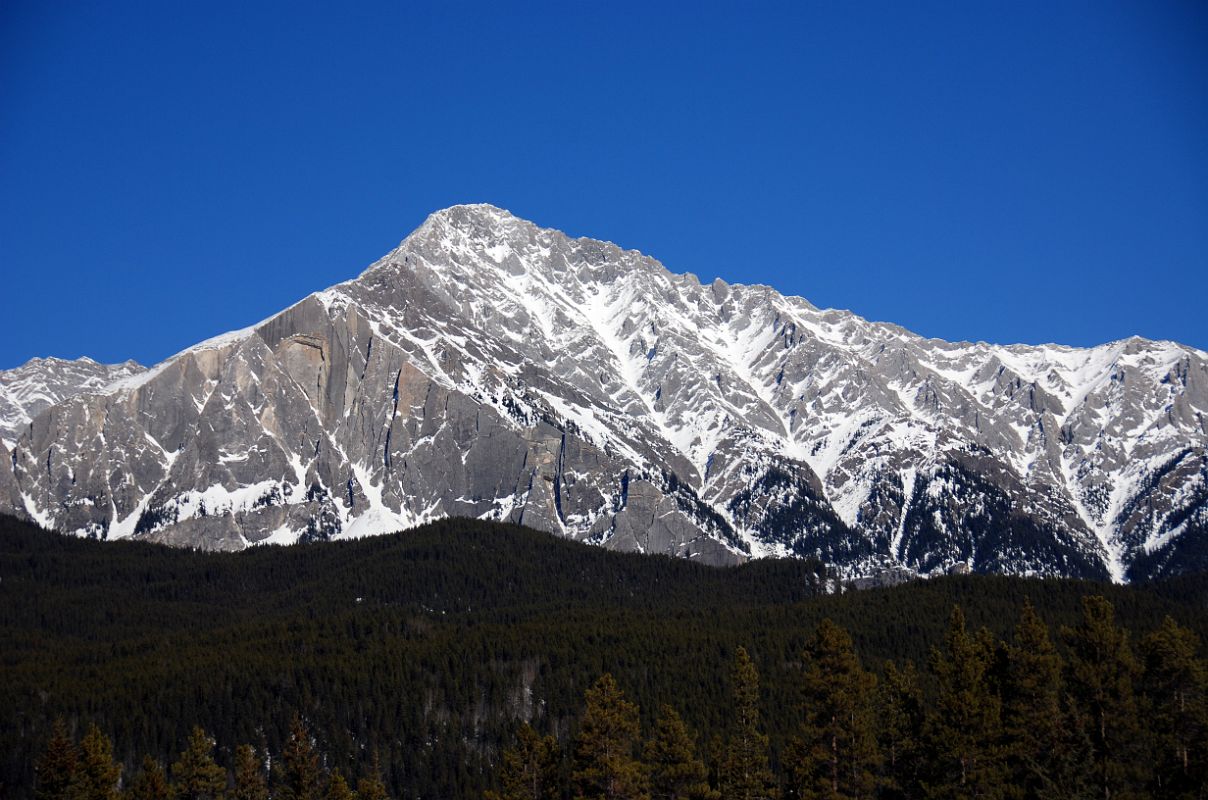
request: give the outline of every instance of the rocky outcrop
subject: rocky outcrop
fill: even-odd
[[[100,364],[88,358],[69,360],[54,358],[36,358],[15,369],[0,371],[0,443],[10,447],[36,416],[48,407],[82,392],[99,390],[113,381],[142,372],[145,368],[133,361],[110,365]]]

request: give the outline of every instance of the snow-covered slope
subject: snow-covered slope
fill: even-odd
[[[1126,578],[1208,566],[1204,532],[1208,519],[1208,354],[1173,343],[1130,339],[1089,349],[948,343],[779,294],[769,287],[702,283],[636,252],[538,227],[491,206],[458,206],[433,215],[395,250],[354,280],[315,294],[254,328],[205,343],[101,392],[73,397],[42,412],[16,443],[11,460],[19,507],[62,530],[112,537],[137,536],[196,546],[237,548],[252,542],[367,535],[447,514],[509,519],[615,548],[677,554],[720,563],[769,554],[813,555],[854,573],[898,563],[926,573],[969,562],[977,570]]]

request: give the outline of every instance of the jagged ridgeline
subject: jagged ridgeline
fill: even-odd
[[[1134,338],[1091,348],[947,343],[780,294],[768,287],[704,283],[638,252],[538,227],[490,205],[441,210],[358,278],[309,296],[258,325],[201,343],[151,369],[40,361],[0,375],[0,506],[58,531],[105,539],[136,538],[205,549],[241,549],[253,543],[358,537],[450,516],[506,520],[612,549],[683,556],[722,565],[771,554],[816,557],[853,576],[891,567],[936,574],[963,563],[978,572],[1058,575],[1122,581],[1208,568],[1208,354],[1191,347]]]
[[[328,769],[353,779],[370,773],[374,749],[393,797],[475,797],[491,786],[522,721],[557,739],[566,754],[579,733],[587,691],[607,672],[638,707],[641,731],[654,732],[664,703],[681,713],[703,758],[714,733],[725,736],[732,726],[735,653],[743,646],[759,674],[760,733],[768,737],[771,770],[788,781],[788,752],[798,728],[807,646],[826,617],[850,633],[864,667],[879,674],[886,659],[913,659],[926,678],[931,647],[944,648],[953,605],[962,606],[971,636],[982,627],[1008,641],[1028,599],[1048,626],[1063,657],[1071,653],[1057,626],[1078,626],[1085,595],[1104,594],[1135,645],[1167,616],[1203,639],[1208,633],[1204,577],[1193,575],[1137,586],[975,575],[942,577],[887,589],[826,596],[820,563],[803,559],[763,560],[721,570],[681,559],[609,552],[512,525],[464,520],[439,521],[407,533],[329,544],[207,553],[134,542],[98,542],[52,534],[3,517],[0,532],[0,780],[9,797],[31,796],[34,764],[61,715],[79,739],[93,722],[112,740],[114,756],[132,780],[147,754],[165,766],[177,760],[196,724],[215,739],[217,762],[232,769],[241,743],[276,756],[287,750],[293,716],[306,720]],[[1135,721],[1142,731],[1154,729],[1139,704]]]

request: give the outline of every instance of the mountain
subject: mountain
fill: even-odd
[[[116,380],[134,376],[146,369],[133,361],[110,365],[100,364],[86,357],[75,360],[52,358],[34,358],[17,368],[0,372],[0,509],[20,513],[27,511],[14,475],[18,460],[14,447],[21,434],[27,431],[33,418],[52,406],[80,393],[99,390]],[[34,516],[49,527],[54,524],[35,509]]]
[[[111,365],[100,364],[87,357],[74,360],[51,358],[34,358],[17,368],[0,372],[0,443],[11,448],[20,434],[38,414],[47,408],[79,393],[100,389],[116,380],[141,373],[146,369],[134,361]]]
[[[448,515],[507,520],[620,550],[665,553],[721,564],[770,555],[816,556],[852,575],[898,564],[928,574],[965,564],[978,571],[1132,580],[1208,567],[1208,354],[1179,344],[1132,338],[1092,348],[949,343],[782,295],[768,287],[699,282],[635,251],[542,228],[489,205],[441,210],[358,278],[315,294],[256,326],[201,343],[146,371],[67,398],[38,412],[13,445],[0,481],[0,509],[24,513],[60,531],[106,538],[134,537],[192,547],[236,550],[254,543],[354,537],[395,530]]]

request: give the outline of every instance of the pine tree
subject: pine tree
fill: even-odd
[[[1208,766],[1205,762],[1208,746],[1208,711],[1205,665],[1196,655],[1199,648],[1198,636],[1188,630],[1180,627],[1168,615],[1159,628],[1144,639],[1141,648],[1143,663],[1143,685],[1152,709],[1150,732],[1155,741],[1152,756],[1154,766],[1152,791],[1157,795],[1171,797],[1202,797],[1208,794]]]
[[[360,778],[357,784],[357,795],[360,800],[389,800],[389,796],[387,792],[384,784],[380,779],[366,778]]]
[[[319,755],[308,729],[300,716],[296,714],[291,723],[291,732],[281,756],[279,764],[279,777],[274,794],[274,800],[319,800],[322,794],[323,778]]]
[[[651,736],[645,744],[643,758],[650,780],[652,800],[707,800],[711,797],[705,765],[697,755],[695,739],[678,713],[668,705],[662,705]]]
[[[769,767],[768,737],[762,733],[759,709],[759,678],[757,669],[744,648],[738,647],[733,673],[733,716],[730,734],[720,768],[720,789],[722,797],[728,800],[775,800],[778,796],[774,777]]]
[[[933,710],[926,725],[925,743],[929,772],[926,782],[928,792],[939,796],[962,797],[999,797],[1003,792],[1001,706],[999,698],[991,691],[988,674],[992,657],[984,637],[967,633],[964,614],[959,607],[954,607],[942,651],[933,648],[930,665],[937,689]]]
[[[369,774],[361,776],[357,785],[357,793],[360,800],[389,800],[389,796],[383,779],[378,752],[374,750]]]
[[[213,754],[215,743],[202,728],[195,726],[189,736],[186,748],[172,766],[173,789],[177,800],[217,800],[222,797],[226,787],[226,772],[214,761]]]
[[[802,677],[802,722],[791,753],[793,781],[801,798],[865,798],[871,796],[876,786],[876,770],[879,758],[876,736],[874,697],[876,678],[861,667],[850,636],[830,619],[824,619],[806,648],[804,673]]]
[[[114,761],[111,740],[94,724],[89,727],[80,744],[78,765],[67,793],[69,800],[117,800],[120,796],[118,787],[122,767]]]
[[[1128,641],[1128,633],[1114,625],[1114,610],[1109,602],[1101,596],[1083,597],[1081,621],[1073,628],[1062,629],[1069,646],[1068,683],[1071,693],[1087,719],[1087,729],[1091,743],[1097,796],[1107,800],[1130,793],[1142,783],[1142,769],[1139,756],[1137,706],[1134,691],[1134,682],[1138,669]]]
[[[58,718],[54,723],[51,737],[43,753],[35,765],[36,790],[35,795],[36,800],[67,800],[69,790],[78,767],[79,759],[78,748],[68,732],[66,724],[62,718]]]
[[[643,769],[635,754],[640,732],[638,706],[626,700],[611,675],[605,674],[586,693],[586,709],[576,738],[572,779],[575,797],[584,800],[644,800],[648,797]]]
[[[1083,717],[1072,705],[1064,686],[1064,664],[1053,643],[1047,628],[1028,601],[1024,607],[1011,644],[1007,649],[1003,693],[1003,721],[1009,794],[1014,797],[1060,798],[1066,800],[1093,796],[1093,789],[1087,781],[1091,768],[1089,743]]]
[[[1011,786],[1023,797],[1052,796],[1061,786],[1057,759],[1063,748],[1065,718],[1061,704],[1063,663],[1050,638],[1048,630],[1028,601],[1024,607],[1012,644],[1007,650],[1007,671],[1003,699],[1003,725],[1007,746],[1007,760]]]
[[[925,713],[925,706],[918,673],[913,662],[908,661],[900,668],[892,662],[886,662],[883,680],[879,686],[878,697],[879,739],[883,758],[882,789],[886,798],[916,797],[920,795],[919,774]]]
[[[125,793],[126,800],[170,800],[172,793],[164,768],[157,760],[148,755],[144,757],[139,772],[135,775]]]
[[[705,746],[705,762],[708,775],[708,784],[712,787],[720,787],[722,783],[722,777],[723,765],[727,751],[727,744],[725,739],[718,731],[714,731],[710,736]]]
[[[252,745],[244,744],[237,746],[234,757],[234,784],[227,800],[268,800],[269,795],[263,762],[257,755]]]
[[[552,736],[541,737],[529,724],[522,724],[518,730],[516,743],[502,753],[499,771],[500,792],[486,792],[486,800],[555,800],[560,794],[558,783],[559,746]]]
[[[324,800],[357,800],[357,796],[353,791],[340,771],[337,769],[332,772],[329,780],[327,789],[324,795]]]

